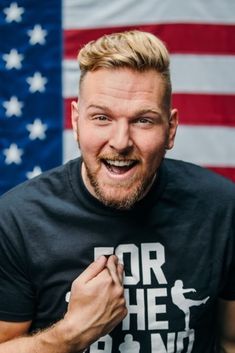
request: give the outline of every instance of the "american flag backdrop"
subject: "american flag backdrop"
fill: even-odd
[[[235,181],[235,0],[112,0],[52,0],[48,1],[24,0],[0,0],[0,7],[0,194],[19,183],[79,155],[72,133],[70,119],[70,104],[73,99],[77,99],[79,72],[76,60],[77,52],[83,44],[104,34],[136,28],[148,31],[157,35],[166,43],[171,55],[171,68],[173,87],[173,106],[179,109],[180,122],[174,150],[168,154],[169,157],[186,160],[209,168]]]

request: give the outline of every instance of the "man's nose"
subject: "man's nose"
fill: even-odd
[[[122,152],[131,149],[133,145],[133,143],[130,132],[130,127],[127,121],[118,121],[113,127],[112,135],[109,142],[111,148],[112,148],[120,152]]]

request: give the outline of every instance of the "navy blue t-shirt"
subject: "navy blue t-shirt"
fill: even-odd
[[[188,163],[166,159],[162,164],[150,192],[129,211],[118,211],[105,206],[88,192],[81,179],[81,160],[77,159],[14,188],[0,199],[0,320],[13,321],[17,322],[21,321],[32,320],[32,331],[46,327],[61,319],[66,311],[72,282],[98,255],[115,253],[124,264],[124,283],[128,314],[121,324],[113,332],[91,345],[89,352],[148,353],[152,352],[165,353],[213,353],[216,337],[216,307],[218,298],[235,300],[234,252],[235,206],[235,184],[204,169]]]

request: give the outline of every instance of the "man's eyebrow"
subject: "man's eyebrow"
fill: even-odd
[[[142,109],[137,111],[137,115],[142,115],[146,114],[151,113],[158,115],[161,115],[161,112],[155,109],[151,108],[144,108],[146,109]]]
[[[135,113],[135,115],[141,115],[151,113],[158,115],[161,115],[161,112],[153,108],[146,108],[138,110]],[[112,111],[113,110],[104,105],[90,104],[88,107],[88,109],[96,109],[108,111]]]
[[[89,104],[91,105],[88,105],[87,109],[94,109],[105,110],[109,110],[109,108],[103,105]]]

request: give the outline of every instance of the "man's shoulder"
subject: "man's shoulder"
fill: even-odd
[[[26,181],[16,186],[1,196],[0,201],[0,208],[3,207],[5,208],[8,204],[13,205],[17,205],[23,207],[25,203],[35,200],[47,199],[49,197],[60,195],[60,196],[65,193],[68,186],[68,172],[72,164],[76,163],[76,160],[72,160],[65,164],[52,169],[47,171],[32,179]]]
[[[199,166],[195,164],[179,160],[170,159],[166,158],[164,162],[167,170],[168,182],[173,185],[177,188],[181,188],[187,190],[191,190],[192,192],[207,195],[217,195],[217,197],[232,199],[235,201],[235,183],[228,179],[206,168]]]

